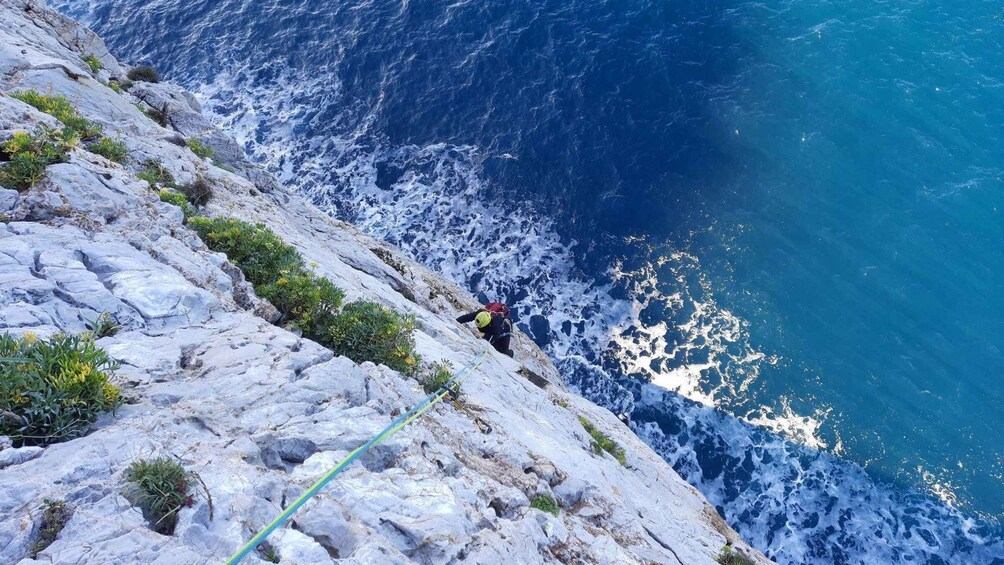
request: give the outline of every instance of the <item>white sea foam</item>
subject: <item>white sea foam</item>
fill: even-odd
[[[933,555],[963,555],[980,559],[1004,552],[998,542],[984,540],[981,526],[916,494],[903,493],[872,483],[862,470],[740,423],[701,405],[726,409],[751,423],[814,448],[828,448],[818,432],[830,413],[823,407],[810,415],[796,414],[787,398],[770,407],[749,402],[763,366],[780,360],[751,346],[743,320],[717,305],[697,257],[634,241],[635,249],[647,249],[647,261],[612,264],[605,286],[578,274],[569,245],[561,242],[549,221],[527,210],[505,211],[488,201],[479,173],[482,156],[477,147],[441,145],[387,147],[371,132],[378,109],[344,106],[334,74],[304,76],[285,71],[269,82],[255,83],[255,69],[233,69],[198,89],[201,102],[243,143],[253,157],[335,215],[397,245],[432,268],[490,298],[507,298],[525,323],[533,313],[545,317],[551,330],[548,349],[582,392],[619,412],[634,412],[636,431],[717,505],[742,534],[781,562],[802,563],[923,561]],[[330,119],[352,125],[340,133],[321,136],[302,133],[320,128],[318,108],[343,108]],[[597,365],[602,361],[650,381],[614,380]],[[651,308],[661,314],[649,320],[646,310]],[[882,543],[863,542],[876,534]],[[394,171],[381,180],[381,169]],[[617,290],[626,298],[610,297]]]

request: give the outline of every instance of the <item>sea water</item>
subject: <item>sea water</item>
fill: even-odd
[[[552,355],[577,391],[631,418],[632,428],[700,489],[747,539],[781,563],[1004,563],[1004,443],[1001,380],[1004,369],[1004,12],[999,2],[569,0],[536,2],[347,0],[343,2],[299,1],[61,0],[56,6],[94,26],[118,56],[149,63],[198,94],[209,114],[236,134],[251,156],[334,215],[387,240],[485,298],[508,300],[521,328]]]

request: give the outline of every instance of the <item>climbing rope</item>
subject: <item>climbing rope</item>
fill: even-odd
[[[488,354],[489,347],[487,347],[453,375],[450,380],[399,417],[370,440],[350,453],[331,470],[319,479],[277,517],[267,525],[226,561],[226,565],[234,565],[238,563],[295,513],[297,510],[354,461],[369,449],[377,445],[396,433],[418,418],[450,393],[450,388],[457,386],[480,366]]]

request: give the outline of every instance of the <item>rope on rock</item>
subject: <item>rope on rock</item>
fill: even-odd
[[[490,346],[486,346],[482,352],[470,360],[466,365],[456,372],[450,380],[399,417],[370,440],[350,453],[338,464],[318,480],[271,522],[267,525],[225,562],[228,565],[236,565],[270,535],[275,530],[288,520],[297,510],[354,461],[369,449],[377,445],[396,433],[418,418],[450,393],[451,386],[458,385],[479,367],[486,357]]]

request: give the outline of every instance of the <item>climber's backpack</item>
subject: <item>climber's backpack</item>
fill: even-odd
[[[509,316],[509,310],[508,306],[504,303],[500,302],[488,302],[484,307],[485,310],[491,313],[495,314],[499,314],[506,318],[510,317]]]

